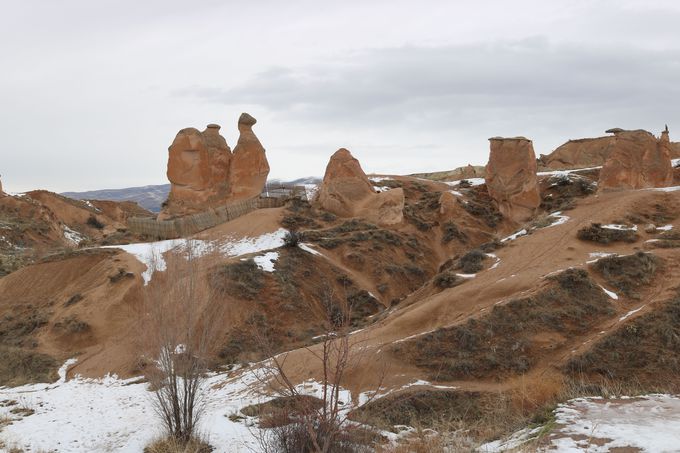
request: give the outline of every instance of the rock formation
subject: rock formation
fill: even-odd
[[[532,142],[524,137],[508,138],[495,137],[490,139],[490,154],[488,163],[486,167],[486,183],[489,194],[497,203],[500,211],[504,216],[516,222],[524,222],[531,218],[540,204],[540,197],[536,173],[537,169],[537,164]]]
[[[2,182],[0,178],[0,197],[6,196],[6,195],[3,190],[2,186]]]
[[[224,138],[219,134],[220,126],[212,123],[202,132],[194,128],[181,129],[168,150],[169,154],[167,170],[167,176],[171,183],[170,193],[159,216],[161,220],[192,214],[225,205],[230,202],[254,197],[260,194],[265,184],[269,169],[264,149],[251,129],[256,119],[244,112],[239,119],[238,125],[240,136],[233,154]]]
[[[403,219],[404,197],[403,189],[394,189],[384,192],[376,193],[371,183],[358,162],[347,149],[343,148],[334,153],[331,157],[314,203],[323,209],[341,217],[348,217],[361,216],[374,223],[385,225],[400,223]]]
[[[609,135],[601,137],[570,140],[557,148],[551,153],[547,155],[541,155],[539,158],[539,164],[541,168],[554,170],[563,169],[569,169],[602,166],[608,158],[609,154],[612,149],[611,145],[616,140],[616,136]],[[676,142],[670,142],[670,155],[672,159],[680,158],[680,143]],[[617,131],[620,129],[612,129],[611,131]]]
[[[667,127],[658,139],[648,132],[643,130],[633,130],[611,129],[606,132],[615,134],[608,150],[608,157],[601,171],[598,186],[599,190],[618,189],[637,189],[670,186],[673,180],[673,170],[671,160],[671,146]]]
[[[252,130],[252,126],[256,123],[256,119],[247,113],[243,113],[238,120],[238,127],[240,134],[233,156],[229,172],[230,192],[230,200],[238,200],[251,198],[260,194],[265,185],[270,168],[266,157],[264,148]]]
[[[593,167],[603,165],[607,158],[610,145],[615,138],[611,136],[604,136],[604,137],[570,140],[557,148],[550,155],[541,155],[539,159],[540,165],[548,169],[567,169]]]

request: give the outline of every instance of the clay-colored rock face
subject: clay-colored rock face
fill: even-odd
[[[402,188],[396,188],[387,191],[374,194],[368,197],[365,203],[358,209],[357,216],[367,219],[370,222],[381,226],[400,224],[403,220],[403,212],[405,201],[404,193]]]
[[[570,140],[557,148],[551,153],[547,155],[541,155],[539,159],[539,165],[547,169],[569,169],[602,166],[609,156],[609,153],[614,149],[611,145],[616,141],[616,136],[604,136],[602,137]],[[670,142],[670,155],[672,159],[680,158],[680,143],[676,142]],[[612,131],[620,131],[617,129],[613,129]]]
[[[540,204],[540,197],[536,173],[537,165],[534,151],[531,140],[521,137],[515,138],[490,138],[490,154],[489,161],[486,167],[486,183],[489,194],[497,202],[500,212],[506,217],[516,222],[524,222],[531,218]]]
[[[557,148],[550,155],[541,155],[539,159],[542,166],[551,169],[563,169],[582,168],[599,166],[603,165],[607,158],[609,150],[609,145],[613,142],[614,137],[608,136],[603,137],[578,139],[576,140],[570,140]]]
[[[169,149],[167,176],[171,183],[171,192],[158,219],[165,219],[178,217],[225,205],[230,202],[254,197],[260,194],[265,184],[269,169],[264,149],[252,130],[257,120],[245,112],[239,119],[238,125],[240,136],[233,155],[226,141],[219,133],[220,126],[211,124],[202,132],[194,128],[183,129],[178,133]]]
[[[314,203],[323,209],[342,217],[351,217],[360,216],[380,225],[390,225],[400,223],[403,219],[404,194],[402,189],[394,189],[380,193],[376,193],[371,183],[358,162],[349,151],[343,148],[334,153],[329,162]]]
[[[335,152],[330,159],[321,185],[318,192],[317,201],[322,208],[341,217],[350,217],[354,216],[357,206],[367,198],[375,193],[371,183],[358,162],[347,149],[342,148]]]
[[[252,130],[252,126],[256,123],[256,119],[244,112],[239,118],[238,127],[240,134],[233,156],[229,173],[230,191],[230,200],[236,200],[252,198],[260,194],[265,185],[270,168],[266,156],[264,148]]]
[[[642,130],[628,131],[617,129],[612,131],[615,135],[608,152],[609,156],[601,171],[598,186],[599,190],[624,189],[636,189],[671,186],[673,179],[673,170],[671,162],[671,146],[668,131],[664,131],[658,141],[651,133]]]
[[[161,215],[164,218],[197,212],[211,206],[215,206],[224,202],[228,194],[228,187],[227,176],[232,155],[230,149],[225,140],[219,133],[219,126],[211,124],[202,132],[194,128],[181,129],[169,148],[167,176],[171,183],[171,189],[167,204]]]

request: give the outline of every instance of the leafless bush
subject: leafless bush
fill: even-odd
[[[269,419],[267,424],[271,427],[257,433],[261,449],[266,453],[273,452],[353,453],[366,450],[365,441],[371,435],[348,422],[348,401],[342,401],[342,383],[349,370],[358,365],[361,358],[356,342],[350,338],[351,308],[345,298],[334,299],[332,293],[328,292],[323,297],[321,304],[324,314],[322,325],[324,333],[321,338],[321,343],[305,349],[320,366],[321,372],[319,398],[309,398],[300,387],[296,385],[286,370],[286,360],[289,354],[273,355],[269,341],[261,336],[258,341],[270,357],[269,365],[264,368],[261,380],[271,386],[281,397],[294,400],[296,405],[284,405],[288,410],[279,411],[275,419]],[[383,380],[380,375],[376,391],[371,394],[376,395]]]
[[[166,255],[167,269],[162,274],[156,273],[153,280],[146,290],[143,317],[141,327],[145,356],[151,360],[151,364],[145,368],[145,375],[154,391],[152,401],[153,407],[160,419],[168,437],[182,445],[187,445],[195,440],[196,429],[202,415],[205,392],[205,376],[210,358],[214,353],[219,342],[217,328],[221,313],[221,304],[216,303],[206,279],[207,272],[201,272],[201,267],[211,260],[204,258],[198,259],[190,242],[181,253]],[[155,257],[151,265],[158,269],[161,257]]]

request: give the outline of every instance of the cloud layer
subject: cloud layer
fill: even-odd
[[[676,107],[680,102],[680,5],[671,0],[557,0],[549,2],[534,0],[469,2],[433,0],[415,10],[411,0],[324,2],[305,0],[278,2],[203,1],[190,6],[176,0],[143,2],[67,0],[57,3],[9,0],[0,19],[0,51],[3,55],[3,69],[0,73],[0,129],[3,139],[0,164],[4,187],[17,191],[40,187],[58,191],[110,188],[165,182],[166,149],[180,128],[218,122],[230,145],[237,141],[236,118],[245,110],[259,119],[255,130],[268,151],[273,176],[287,178],[322,174],[329,155],[339,147],[349,147],[369,172],[401,173],[447,169],[468,163],[484,164],[488,151],[487,137],[499,135],[524,135],[533,139],[537,152],[545,153],[570,138],[601,135],[609,127],[644,128],[656,133],[668,122],[672,139],[680,123]]]

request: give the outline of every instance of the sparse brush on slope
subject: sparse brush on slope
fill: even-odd
[[[611,256],[600,259],[592,265],[605,279],[608,283],[616,288],[628,297],[639,298],[639,294],[635,291],[640,287],[648,284],[651,282],[660,263],[660,259],[650,253],[638,252],[632,255],[618,256]]]
[[[598,383],[602,377],[625,383],[636,383],[641,385],[640,391],[656,391],[677,392],[680,388],[677,377],[680,372],[680,295],[676,295],[661,308],[623,323],[613,332],[596,342],[589,351],[570,360],[565,367],[570,374],[588,379],[589,382]]]
[[[434,332],[397,344],[392,349],[395,354],[404,360],[430,372],[430,379],[443,381],[471,377],[481,378],[528,372],[534,362],[533,335],[542,332],[558,332],[564,334],[576,334],[585,332],[597,322],[614,313],[610,300],[590,278],[587,272],[581,269],[570,269],[549,278],[550,284],[534,295],[494,306],[490,313],[482,317],[469,319],[465,324],[439,329]]]
[[[607,244],[613,242],[626,242],[630,243],[635,242],[639,239],[637,232],[631,229],[625,229],[605,228],[599,223],[594,223],[589,226],[583,228],[578,231],[577,236],[580,240],[595,242],[603,244]]]

